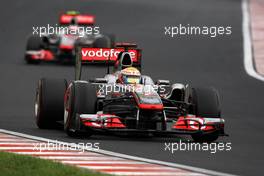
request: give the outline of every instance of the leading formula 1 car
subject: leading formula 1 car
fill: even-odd
[[[94,16],[91,15],[81,14],[75,11],[69,11],[60,16],[60,25],[52,28],[54,30],[44,32],[44,34],[34,34],[30,36],[27,41],[26,49],[25,54],[25,60],[29,63],[39,63],[42,61],[49,62],[53,61],[66,62],[75,62],[75,52],[76,48],[80,46],[99,47],[109,47],[114,46],[115,40],[115,36],[111,34],[105,35],[100,34],[99,27],[93,27],[95,20]],[[39,33],[41,32],[39,29]]]
[[[85,48],[79,49],[76,65],[75,80],[69,83],[64,79],[50,79],[44,78],[39,81],[36,94],[35,109],[36,123],[39,128],[50,128],[55,126],[59,121],[63,122],[64,128],[66,132],[69,136],[76,136],[84,134],[89,136],[97,132],[114,133],[147,133],[156,135],[163,134],[178,134],[191,135],[195,142],[211,142],[217,140],[219,136],[225,136],[224,127],[224,120],[221,116],[221,112],[218,92],[212,88],[192,88],[188,85],[177,83],[172,84],[166,80],[158,80],[155,84],[149,76],[141,74],[139,70],[133,66],[133,61],[131,57],[130,49],[135,49],[136,45],[130,45],[126,44],[123,51],[119,53],[112,73],[107,73],[104,78],[98,78],[91,80],[81,80],[81,67],[84,55],[84,51],[94,50],[94,48]]]

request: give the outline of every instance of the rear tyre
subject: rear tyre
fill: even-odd
[[[27,41],[26,50],[27,51],[37,51],[41,50],[43,46],[43,42],[41,37],[32,35],[32,36],[29,37]],[[26,63],[33,64],[37,64],[41,62],[38,60],[34,60],[30,58],[29,58],[26,54],[25,59],[28,62]]]
[[[44,78],[40,80],[39,80],[37,89],[36,93],[35,106],[35,112],[36,122],[37,126],[41,129],[46,129],[53,128],[57,127],[57,121],[61,121],[63,120],[64,112],[64,94],[66,89],[67,83],[65,79],[48,79]]]
[[[116,36],[113,34],[107,34],[106,37],[107,35],[110,40],[110,48],[115,48],[116,40]]]
[[[77,137],[83,134],[88,137],[92,135],[92,130],[84,129],[84,131],[82,125],[80,122],[77,116],[77,114],[96,114],[97,99],[96,90],[94,86],[89,83],[85,82],[73,82],[71,86],[69,87],[68,96],[68,100],[66,101],[65,108],[66,115],[65,120],[65,130],[68,135],[69,136],[73,137]],[[84,133],[82,132],[85,131]]]
[[[194,114],[199,117],[217,118],[221,118],[221,112],[219,96],[218,91],[212,88],[193,88],[192,93],[192,101],[195,106],[194,110]],[[219,136],[219,135],[218,131],[206,134],[193,134],[192,137],[195,142],[207,142],[209,143],[217,140]]]
[[[101,36],[95,39],[93,46],[95,48],[113,48],[115,45],[115,36],[113,35],[104,35],[106,36]]]

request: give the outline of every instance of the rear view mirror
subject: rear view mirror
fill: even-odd
[[[107,79],[103,78],[94,78],[96,79],[89,80],[89,82],[94,83],[107,83]]]
[[[170,85],[170,81],[168,80],[157,80],[156,83],[158,85]]]

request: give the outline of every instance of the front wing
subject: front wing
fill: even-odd
[[[197,117],[193,115],[188,115],[184,117],[180,117],[176,120],[166,119],[166,127],[164,128],[161,122],[157,122],[157,129],[143,129],[137,128],[133,129],[129,128],[122,122],[121,117],[109,114],[77,114],[80,124],[87,129],[90,129],[102,131],[123,132],[131,132],[143,133],[147,132],[151,133],[170,134],[184,134],[189,135],[198,133],[202,133],[204,134],[218,132],[219,136],[228,136],[224,131],[224,119],[220,118],[205,118]]]

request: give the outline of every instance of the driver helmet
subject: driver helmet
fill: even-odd
[[[73,17],[70,22],[70,25],[78,25],[77,19],[74,17]]]
[[[120,76],[121,82],[125,84],[139,84],[140,82],[141,74],[139,70],[137,68],[133,67],[128,67],[126,68],[122,70],[121,69]]]

